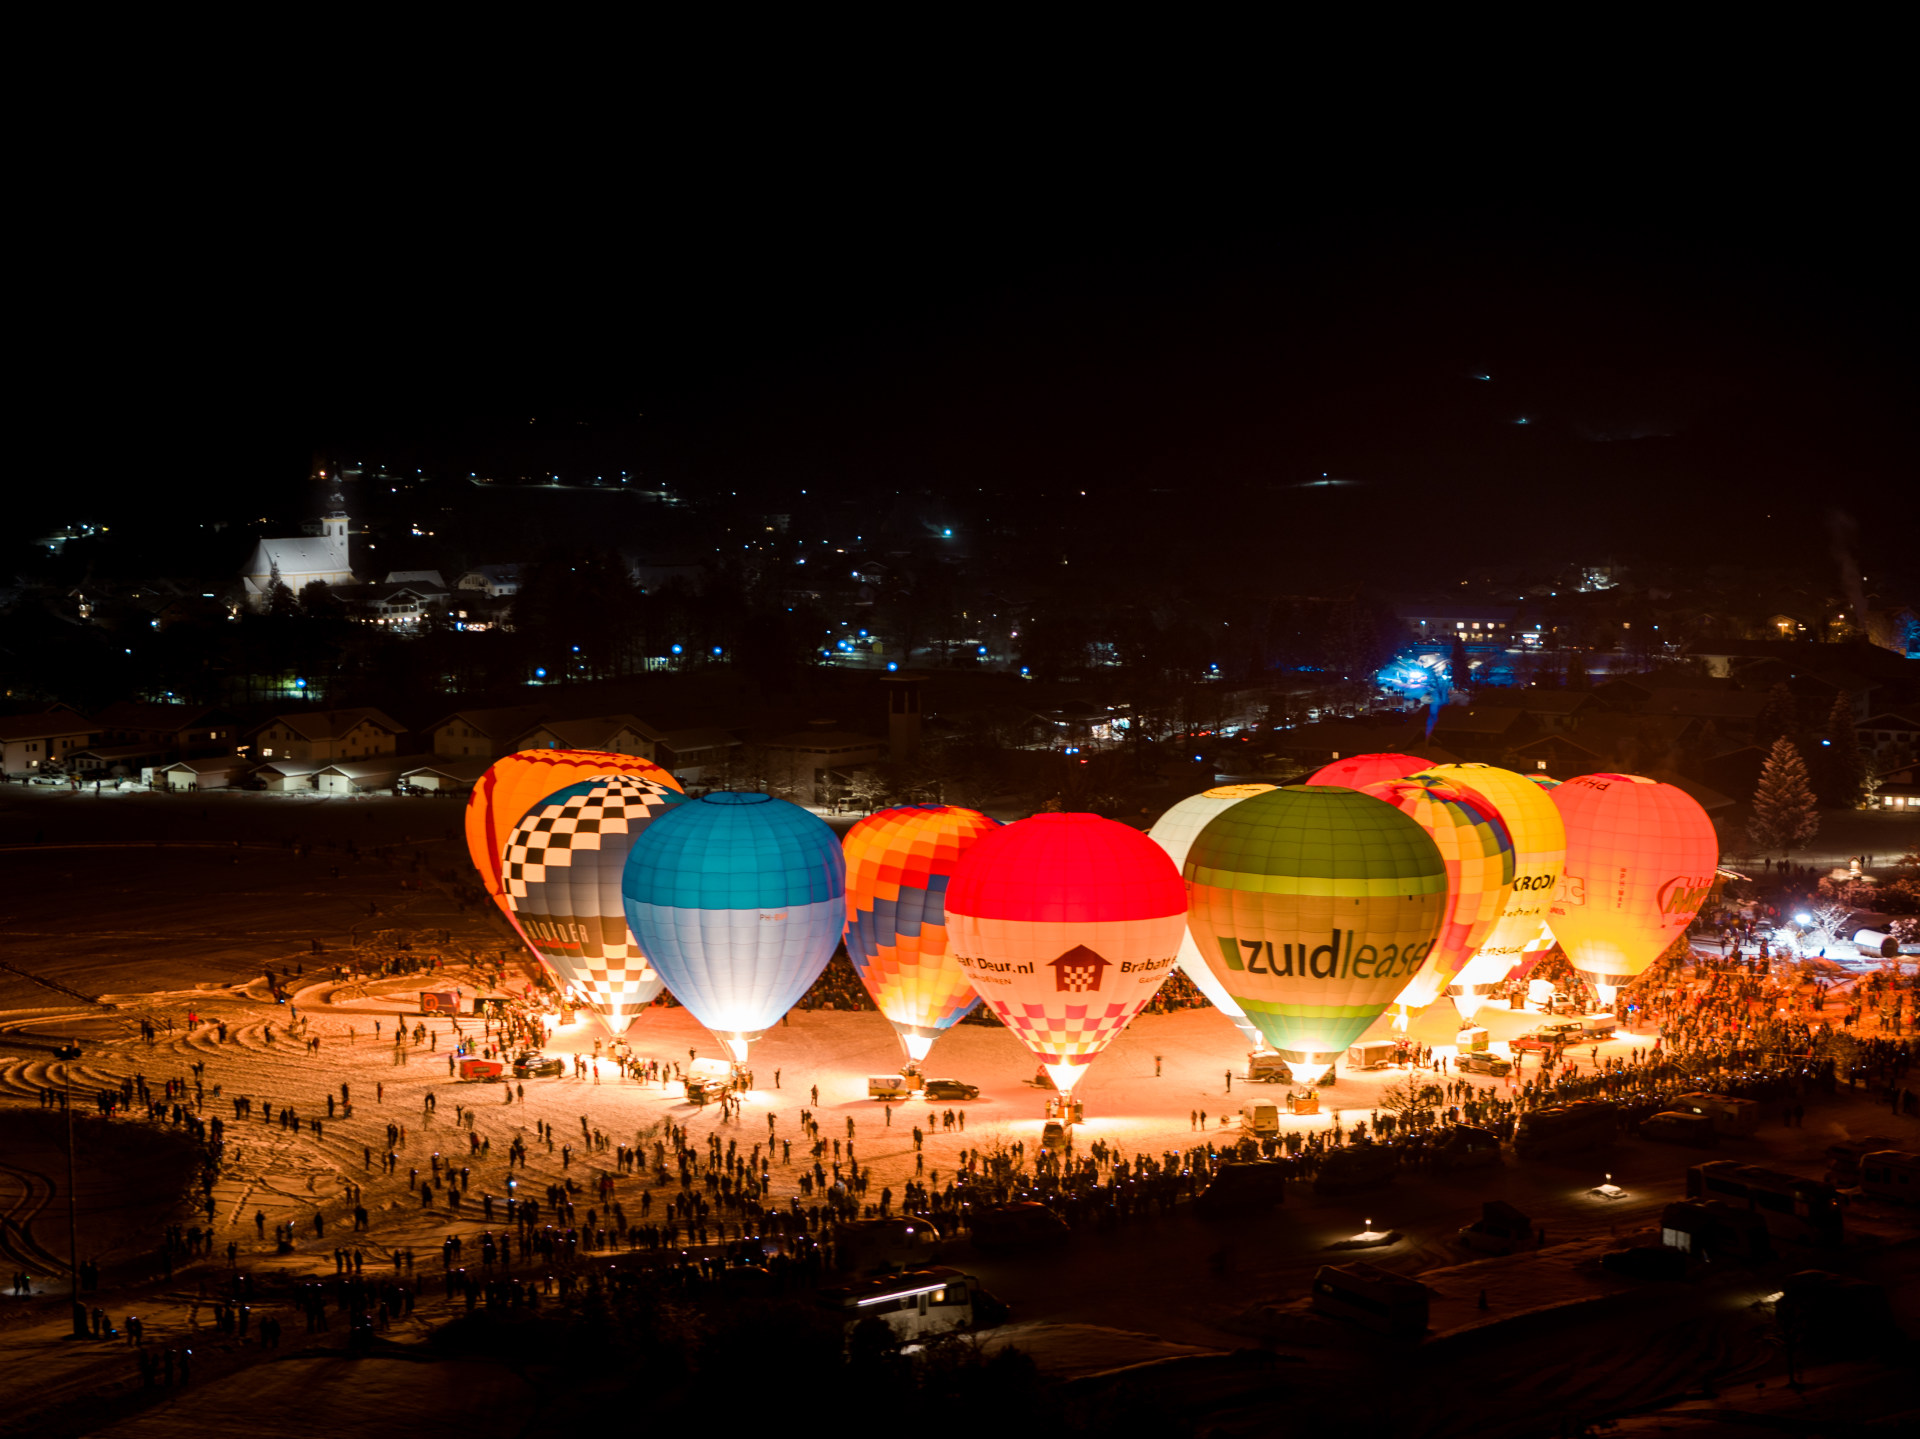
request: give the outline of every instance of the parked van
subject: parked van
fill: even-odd
[[[1681,1111],[1669,1111],[1654,1114],[1638,1124],[1638,1132],[1641,1137],[1652,1140],[1685,1144],[1701,1147],[1713,1147],[1717,1145],[1719,1134],[1712,1117],[1704,1113]]]
[[[1261,1099],[1244,1104],[1241,1111],[1241,1133],[1261,1137],[1273,1135],[1279,1133],[1279,1108],[1273,1101]]]
[[[1264,1083],[1282,1083],[1291,1082],[1291,1073],[1279,1053],[1268,1051],[1255,1051],[1249,1054],[1246,1078],[1249,1082]]]
[[[903,1101],[911,1098],[914,1092],[914,1078],[900,1074],[870,1075],[867,1082],[869,1098]]]
[[[1758,1101],[1708,1093],[1692,1093],[1680,1096],[1673,1104],[1673,1110],[1707,1116],[1721,1135],[1739,1136],[1752,1135],[1760,1126],[1762,1106]]]

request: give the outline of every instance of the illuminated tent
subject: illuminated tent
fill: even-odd
[[[518,932],[520,925],[505,897],[501,882],[502,857],[509,832],[536,802],[576,781],[607,775],[632,775],[677,791],[682,787],[672,775],[649,760],[611,752],[553,749],[518,751],[497,761],[476,781],[465,808],[464,828],[470,856],[486,890]],[[527,941],[537,955],[538,947]]]
[[[1539,785],[1510,770],[1477,762],[1435,766],[1421,772],[1467,787],[1491,802],[1505,825],[1514,849],[1514,879],[1498,923],[1456,980],[1452,992],[1463,1015],[1470,1019],[1492,988],[1504,980],[1540,936],[1565,857],[1566,833],[1549,794]]]
[[[1177,868],[1183,865],[1193,839],[1212,818],[1239,801],[1277,787],[1269,784],[1243,784],[1217,787],[1186,798],[1169,808],[1152,827],[1148,835],[1165,850]],[[1195,944],[1190,932],[1182,937],[1177,966],[1216,1008],[1222,1011],[1255,1047],[1265,1045],[1259,1030],[1212,973]]]
[[[1360,792],[1392,804],[1415,820],[1435,842],[1446,870],[1448,901],[1441,930],[1419,971],[1394,1000],[1412,1012],[1423,1010],[1440,997],[1494,929],[1507,903],[1514,877],[1514,845],[1496,809],[1482,796],[1463,785],[1428,774],[1369,785]]]
[[[1324,766],[1302,782],[1310,786],[1336,786],[1360,790],[1379,782],[1401,778],[1431,767],[1432,761],[1409,755],[1389,752],[1357,755],[1334,761]]]
[[[1551,928],[1577,971],[1594,983],[1603,1003],[1612,1004],[1616,989],[1647,969],[1665,948],[1684,932],[1713,888],[1719,857],[1717,833],[1702,806],[1676,787],[1636,775],[1592,774],[1565,781],[1549,795],[1564,821],[1567,838],[1565,873],[1550,910]]]
[[[1190,932],[1216,976],[1302,1083],[1317,1080],[1418,971],[1441,928],[1447,901],[1446,869],[1434,842],[1414,820],[1390,804],[1350,789],[1318,786],[1281,788],[1243,800],[1210,821],[1192,843],[1183,869],[1190,886]]]
[[[674,807],[647,827],[629,853],[621,887],[629,929],[677,999],[744,1063],[750,1044],[797,1002],[827,966],[845,927],[845,859],[830,826],[799,806],[757,792],[717,792]]]
[[[945,903],[948,886],[959,859],[979,837],[999,827],[997,822],[973,810],[952,806],[911,806],[881,810],[857,822],[841,841],[847,864],[846,949],[868,992],[899,1035],[913,1064],[925,1059],[934,1040],[980,1002],[965,972],[951,955]]]
[[[683,794],[653,782],[626,776],[605,776],[568,785],[536,803],[509,834],[502,855],[503,900],[527,939],[575,998],[583,1001],[617,1036],[660,992],[663,983],[630,933],[623,909],[621,886],[624,865],[633,843],[655,817],[686,800]]]
[[[1090,814],[1044,813],[986,833],[961,858],[948,889],[946,906],[952,951],[982,997],[1043,1064],[1061,1092],[1069,1091],[1089,1063],[1149,1001],[1173,969],[1184,930],[1185,888],[1164,850],[1137,830]]]

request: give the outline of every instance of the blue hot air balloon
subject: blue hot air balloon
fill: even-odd
[[[717,792],[672,808],[642,834],[627,858],[622,885],[627,924],[678,1000],[728,1047],[735,1061],[745,1061],[749,1044],[793,1006],[824,970],[840,940],[845,924],[845,859],[832,828],[799,806],[757,792]]]
[[[502,853],[502,898],[531,943],[568,989],[618,1035],[658,995],[663,983],[629,931],[622,903],[621,880],[630,847],[653,819],[686,801],[681,793],[633,776],[605,774],[559,788],[531,807],[510,832]]]

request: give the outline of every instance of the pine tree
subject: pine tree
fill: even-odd
[[[1804,761],[1792,740],[1783,735],[1775,741],[1761,772],[1748,825],[1748,835],[1760,849],[1788,854],[1814,837],[1819,826],[1816,801]]]
[[[1450,658],[1450,682],[1453,688],[1460,689],[1467,688],[1470,682],[1470,661],[1464,640],[1457,634],[1453,639]]]
[[[1762,708],[1754,722],[1755,742],[1762,746],[1771,747],[1775,741],[1783,736],[1799,739],[1802,728],[1797,700],[1784,682],[1779,682],[1769,690]]]
[[[1853,809],[1858,807],[1867,788],[1868,768],[1853,721],[1851,698],[1846,691],[1837,694],[1826,724],[1826,742],[1821,751],[1821,800],[1833,808]]]

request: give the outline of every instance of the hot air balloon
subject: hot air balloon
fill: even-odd
[[[647,780],[614,774],[572,783],[537,802],[511,831],[503,848],[502,899],[527,939],[571,991],[618,1036],[658,994],[663,984],[628,929],[620,885],[629,849],[652,820],[686,799],[682,793]]]
[[[629,852],[621,889],[629,928],[676,998],[744,1064],[750,1044],[800,999],[829,963],[846,924],[844,856],[830,826],[797,805],[755,792],[716,792],[674,807],[649,826]]]
[[[960,858],[978,838],[999,827],[998,822],[973,810],[952,806],[909,806],[879,811],[857,822],[841,841],[846,860],[846,950],[869,993],[901,1039],[913,1066],[925,1059],[934,1040],[980,1002],[966,974],[950,953],[945,902],[949,881]]]
[[[1359,790],[1383,781],[1401,778],[1430,767],[1432,761],[1398,753],[1372,753],[1352,756],[1329,763],[1302,782],[1310,786],[1335,786]]]
[[[1165,850],[1177,868],[1184,864],[1192,840],[1212,818],[1241,800],[1277,787],[1269,784],[1243,784],[1217,787],[1183,799],[1167,810],[1149,831],[1149,836]],[[1256,1048],[1265,1045],[1260,1031],[1214,976],[1189,933],[1182,937],[1177,964],[1179,968],[1219,1011],[1226,1015]]]
[[[1548,907],[1564,861],[1566,842],[1558,811],[1544,788],[1515,772],[1478,762],[1434,766],[1421,772],[1469,788],[1493,804],[1507,830],[1515,851],[1514,881],[1498,923],[1456,979],[1450,991],[1462,1016],[1470,1020],[1492,988],[1507,978],[1528,948],[1540,939]]]
[[[1183,870],[1190,890],[1189,926],[1213,972],[1303,1084],[1317,1080],[1419,970],[1441,928],[1447,901],[1446,872],[1439,850],[1418,823],[1392,805],[1346,788],[1289,786],[1245,799],[1214,818],[1192,842]]]
[[[662,767],[639,757],[609,752],[553,749],[519,751],[497,760],[475,785],[466,807],[464,825],[470,856],[486,890],[518,930],[520,926],[505,898],[501,883],[502,854],[509,832],[538,800],[576,781],[603,775],[631,775],[679,791],[680,783]]]
[[[1140,832],[1089,813],[1042,813],[980,836],[955,869],[946,901],[951,948],[977,991],[1043,1064],[1059,1091],[1067,1093],[1090,1063],[1155,994],[1174,966],[1184,929],[1185,889],[1166,852]]]
[[[1394,1001],[1418,1013],[1438,999],[1493,931],[1507,903],[1515,874],[1513,843],[1496,809],[1486,798],[1463,785],[1428,774],[1369,785],[1359,792],[1384,800],[1415,820],[1436,843],[1446,870],[1448,901],[1442,928],[1420,969]]]
[[[1565,871],[1549,911],[1552,930],[1577,971],[1594,983],[1602,1002],[1611,1005],[1618,988],[1643,972],[1686,929],[1713,888],[1720,850],[1712,822],[1699,804],[1678,788],[1642,776],[1594,773],[1566,781],[1549,794],[1565,824],[1567,843]]]

